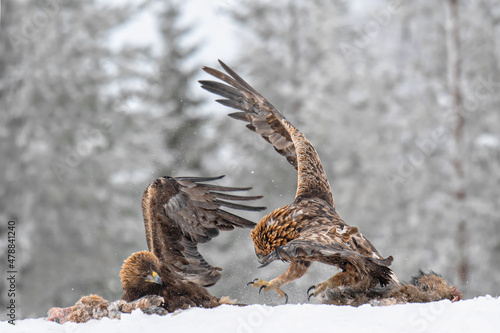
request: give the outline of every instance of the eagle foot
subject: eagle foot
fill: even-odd
[[[316,297],[320,296],[327,290],[335,289],[340,290],[347,287],[359,286],[361,278],[355,267],[351,264],[347,264],[345,267],[345,270],[334,275],[330,278],[322,283],[314,285],[309,288],[307,292],[309,299],[313,296]]]
[[[335,275],[322,283],[310,286],[307,291],[308,299],[309,301],[312,296],[316,297],[321,294],[325,291],[329,289],[334,289],[339,288],[343,285],[339,278],[341,273],[340,273],[336,275]]]
[[[308,299],[309,301],[313,296],[316,297],[322,293],[326,290],[331,288],[327,282],[326,280],[325,282],[318,284],[310,286],[307,291]]]
[[[263,289],[266,292],[273,290],[275,290],[278,296],[281,298],[285,297],[285,305],[288,301],[288,295],[281,289],[277,283],[273,283],[273,281],[265,281],[257,278],[252,281],[246,284],[254,287],[258,287],[259,289],[259,295]]]

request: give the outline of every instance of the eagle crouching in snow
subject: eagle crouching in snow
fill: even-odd
[[[168,269],[168,265],[161,265],[158,259],[152,252],[146,251],[142,251],[132,254],[124,263],[120,275],[124,292],[122,300],[129,302],[139,299],[145,296],[156,295],[163,297],[163,304],[161,304],[168,312],[172,312],[178,309],[185,309],[189,307],[198,307],[211,308],[220,305],[217,297],[213,296],[203,287],[192,282],[184,280],[182,277]]]
[[[144,191],[142,205],[146,236],[149,251],[136,252],[124,261],[120,275],[124,292],[122,299],[129,302],[148,295],[158,295],[164,298],[164,306],[169,312],[190,307],[198,307],[211,308],[224,303],[232,304],[228,297],[218,298],[210,294],[205,288],[214,285],[221,277],[221,268],[209,265],[198,251],[197,243],[205,243],[218,235],[220,230],[231,230],[236,227],[251,228],[256,223],[221,209],[225,207],[241,210],[258,211],[266,208],[246,205],[230,201],[246,201],[258,199],[263,196],[241,196],[230,193],[236,191],[246,191],[250,188],[220,186],[206,182],[220,179],[224,176],[216,177],[161,177],[152,182]]]

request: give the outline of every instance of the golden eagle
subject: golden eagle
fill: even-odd
[[[200,81],[201,87],[224,98],[216,101],[226,106],[239,110],[239,112],[229,113],[230,117],[247,122],[247,128],[260,135],[268,142],[272,144],[277,152],[286,158],[297,171],[298,177],[298,186],[294,201],[290,204],[275,210],[263,218],[251,232],[258,260],[265,265],[277,259],[290,262],[288,270],[283,274],[268,282],[260,279],[256,279],[250,284],[266,291],[275,290],[280,297],[287,296],[280,287],[304,275],[313,260],[338,267],[343,271],[324,282],[311,287],[314,291],[312,295],[317,296],[327,290],[349,287],[353,290],[366,290],[377,285],[399,284],[398,279],[390,268],[393,257],[383,258],[372,244],[359,232],[358,228],[350,226],[343,221],[336,212],[332,192],[323,167],[316,150],[307,138],[297,129],[270,103],[228,66],[219,61],[226,73],[204,66],[204,71],[226,83],[204,80]]]
[[[215,284],[221,277],[221,268],[209,265],[199,252],[197,247],[198,243],[205,243],[218,235],[220,230],[231,230],[236,227],[251,228],[256,223],[222,209],[224,207],[240,210],[258,211],[266,208],[245,205],[233,201],[246,201],[259,199],[263,196],[247,196],[235,195],[230,192],[250,190],[246,187],[230,187],[205,183],[220,179],[224,176],[216,177],[161,177],[152,182],[143,193],[142,206],[147,242],[149,250],[135,253],[125,260],[120,274],[124,291],[122,299],[129,302],[147,295],[159,295],[165,299],[164,307],[170,312],[176,309],[194,306],[210,308],[229,301],[225,298],[221,300],[209,294],[205,287]]]

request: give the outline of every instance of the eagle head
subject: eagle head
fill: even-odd
[[[160,263],[157,257],[152,252],[146,251],[141,251],[132,254],[131,256],[124,261],[120,275],[123,289],[126,291],[134,290],[141,294],[156,286],[162,285],[163,282],[158,273],[160,268]]]
[[[288,206],[286,206],[272,212],[261,220],[251,232],[251,237],[254,243],[256,254],[260,263],[265,264],[269,264],[268,256],[275,251],[276,247],[283,246],[299,236],[298,223],[294,219],[295,215],[290,213]]]

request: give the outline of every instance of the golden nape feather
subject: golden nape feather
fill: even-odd
[[[297,231],[298,222],[293,220],[292,214],[290,214],[288,209],[282,209],[289,207],[287,206],[272,212],[261,220],[266,220],[266,223],[258,223],[256,227],[251,232],[251,237],[254,242],[257,256],[263,258],[268,255],[274,250],[276,246],[282,246],[299,236],[298,229]]]
[[[327,290],[338,290],[348,288],[352,290],[366,290],[374,287],[400,283],[389,267],[393,257],[383,258],[369,241],[359,232],[358,228],[347,225],[336,213],[332,192],[323,166],[315,149],[308,139],[283,116],[277,109],[223,62],[219,61],[226,73],[205,66],[203,70],[226,83],[206,80],[200,81],[202,88],[223,97],[216,101],[226,106],[240,110],[228,116],[248,123],[246,127],[274,146],[275,150],[286,159],[297,171],[298,181],[295,199],[291,204],[278,209],[263,218],[252,231],[251,235],[259,261],[265,265],[277,259],[291,262],[288,271],[269,282],[258,279],[253,281],[252,286],[276,291],[280,297],[287,296],[279,287],[305,274],[311,262],[316,261],[339,267],[342,271],[323,283],[313,286],[315,297]]]
[[[163,283],[161,279],[156,282],[150,282],[146,281],[146,277],[150,276],[152,280],[154,276],[159,275],[161,265],[159,260],[152,252],[146,251],[140,251],[135,253],[134,253],[124,261],[122,268],[119,274],[121,279],[122,287],[125,293],[121,298],[128,301],[132,301],[148,294],[155,294],[153,291],[157,289]]]

